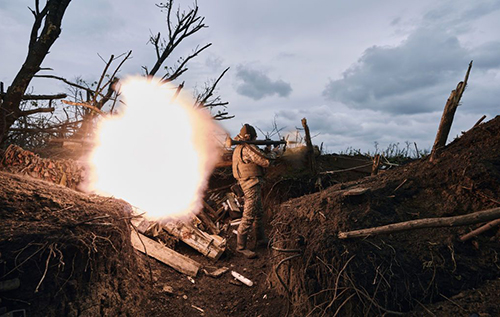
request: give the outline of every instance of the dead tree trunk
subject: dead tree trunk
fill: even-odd
[[[452,91],[448,99],[443,112],[440,123],[430,157],[431,162],[436,159],[439,154],[441,150],[446,144],[453,121],[456,110],[458,106],[463,93],[465,89],[472,65],[472,60],[470,63],[463,82],[459,82],[455,90]]]
[[[392,233],[416,229],[436,227],[450,227],[467,225],[485,222],[500,218],[500,207],[492,209],[476,212],[470,214],[452,217],[431,218],[415,220],[393,224],[377,227],[346,232],[338,232],[338,238],[341,239],[365,237],[374,235]]]
[[[35,10],[31,10],[35,18],[31,33],[27,57],[21,68],[12,82],[0,103],[0,145],[5,140],[8,130],[22,114],[19,107],[23,96],[34,75],[41,69],[40,67],[49,50],[61,33],[61,25],[64,14],[71,0],[48,0],[44,8],[40,11],[38,5],[38,1],[36,1]],[[44,24],[42,30],[40,31],[43,22]]]
[[[301,122],[305,132],[305,140],[307,148],[308,163],[309,165],[310,171],[315,175],[317,171],[313,145],[311,139],[310,133],[306,118],[302,118]]]

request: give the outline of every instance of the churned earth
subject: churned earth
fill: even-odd
[[[447,146],[436,161],[432,162],[425,158],[370,176],[352,171],[335,174],[320,174],[330,169],[335,157],[327,155],[318,156],[319,174],[314,176],[286,161],[270,169],[263,191],[269,235],[273,242],[268,248],[258,249],[258,259],[249,260],[235,253],[235,237],[231,229],[223,234],[228,240],[228,249],[216,263],[179,242],[175,247],[177,251],[199,261],[207,271],[225,266],[254,281],[253,287],[237,284],[229,272],[218,278],[212,278],[201,272],[192,280],[165,265],[134,250],[130,243],[130,226],[131,208],[126,201],[86,194],[51,183],[15,174],[0,171],[0,281],[19,279],[20,288],[0,292],[0,310],[25,309],[28,316],[284,316],[370,316],[407,314],[413,316],[500,316],[500,234],[497,227],[464,243],[457,239],[480,225],[422,229],[362,238],[338,239],[338,232],[372,227],[416,219],[455,216],[500,206],[500,118],[497,117],[465,133]],[[210,184],[215,187],[233,182],[226,171],[220,171]]]

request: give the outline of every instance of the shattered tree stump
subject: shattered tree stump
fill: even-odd
[[[455,113],[466,86],[472,65],[472,60],[470,63],[463,82],[459,82],[455,90],[452,91],[449,97],[445,106],[432,150],[430,156],[430,160],[431,162],[435,160],[439,154],[440,150],[445,146],[453,121]]]
[[[317,166],[314,151],[314,149],[311,138],[310,133],[309,127],[308,127],[306,118],[302,118],[301,122],[305,132],[305,140],[307,148],[307,152],[308,162],[309,168],[312,174],[316,174],[317,172]]]

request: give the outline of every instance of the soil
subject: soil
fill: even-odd
[[[291,200],[281,205],[273,220],[273,238],[277,247],[295,251],[296,257],[288,260],[279,267],[282,283],[281,288],[293,304],[293,312],[298,315],[317,314],[351,316],[394,314],[411,312],[424,315],[456,316],[457,306],[461,307],[459,315],[467,316],[475,312],[483,316],[496,316],[500,315],[499,262],[500,235],[497,227],[465,244],[456,238],[479,226],[423,229],[357,239],[341,240],[337,238],[338,232],[367,228],[417,219],[456,216],[500,206],[500,118],[498,117],[464,134],[448,145],[436,161],[431,162],[427,159],[419,160],[381,174],[350,182],[335,185],[316,193]],[[274,252],[277,257],[272,263],[275,268],[290,253]],[[475,304],[461,305],[451,298],[461,295]],[[363,194],[353,196],[354,189],[363,190]],[[488,290],[472,292],[487,286]]]
[[[366,228],[416,219],[455,216],[500,206],[500,116],[469,131],[448,145],[434,162],[423,159],[370,176],[352,171],[312,176],[304,165],[286,162],[269,169],[263,193],[269,234],[273,241],[269,248],[257,249],[258,258],[250,261],[235,252],[235,235],[227,232],[228,248],[218,261],[209,260],[182,243],[176,245],[177,251],[199,261],[207,271],[226,266],[252,280],[255,286],[237,285],[229,272],[216,279],[201,272],[192,281],[169,267],[134,250],[130,244],[130,207],[125,201],[81,193],[65,187],[20,175],[0,171],[0,281],[20,279],[20,288],[0,292],[0,313],[24,308],[27,316],[304,316],[370,316],[406,314],[410,316],[500,316],[500,259],[500,232],[495,228],[467,242],[460,242],[457,238],[480,225],[414,230],[359,239],[337,239],[338,232]],[[216,172],[210,183],[211,188],[230,185],[233,181],[227,168]],[[322,155],[317,158],[320,172],[327,171],[334,156]]]
[[[229,272],[216,279],[201,273],[191,282],[186,276],[155,260],[148,258],[132,249],[129,239],[130,231],[128,224],[131,208],[126,202],[110,198],[83,194],[61,186],[28,177],[0,172],[0,262],[0,281],[19,278],[21,286],[16,291],[0,292],[1,306],[8,310],[25,309],[27,316],[171,316],[175,314],[182,316],[229,316],[233,315],[254,316],[280,316],[284,314],[283,298],[276,293],[275,288],[269,281],[269,250],[258,249],[259,257],[252,261],[234,253],[235,235],[228,237],[228,249],[218,261],[214,262],[182,244],[177,245],[177,250],[199,262],[209,271],[225,266],[252,280],[256,284],[251,288],[234,282]],[[165,291],[166,286],[171,286],[173,295]],[[203,309],[203,313],[192,306]]]

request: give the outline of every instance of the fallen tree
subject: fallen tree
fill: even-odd
[[[450,217],[431,218],[414,220],[377,227],[338,233],[338,238],[342,239],[366,237],[374,235],[392,233],[423,228],[442,227],[450,227],[467,225],[491,221],[500,218],[500,208],[494,208],[465,215]]]

